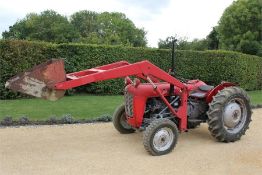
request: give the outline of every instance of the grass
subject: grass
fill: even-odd
[[[52,116],[61,117],[66,114],[71,114],[74,118],[78,119],[89,118],[94,118],[98,117],[102,115],[112,115],[116,107],[122,103],[123,103],[123,96],[99,96],[83,95],[81,96],[68,96],[61,99],[55,102],[39,99],[30,99],[8,100],[0,100],[0,120],[6,116],[10,116],[16,119],[25,116],[33,120],[40,119],[42,120],[50,118]],[[251,91],[247,93],[250,95],[252,104],[262,104],[262,90],[258,91]]]
[[[262,90],[258,90],[256,91],[249,91],[248,93],[251,99],[251,103],[255,105],[258,104],[262,104]]]
[[[40,119],[42,120],[50,118],[51,116],[55,116],[59,118],[66,114],[70,114],[76,119],[90,118],[95,118],[105,114],[113,115],[112,114],[115,108],[123,102],[123,96],[97,96],[83,95],[81,96],[68,96],[54,102],[41,99],[30,99],[8,100],[0,100],[0,120],[5,117],[10,116],[16,119],[22,117],[20,116],[25,116],[33,120]]]

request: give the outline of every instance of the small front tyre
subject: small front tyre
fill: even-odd
[[[117,131],[118,130],[121,134],[125,134],[134,133],[135,131],[127,122],[127,120],[125,110],[125,105],[120,105],[115,111],[113,115],[113,124]]]
[[[146,149],[148,153],[154,156],[158,156],[166,154],[172,151],[174,148],[177,142],[178,136],[178,131],[177,127],[175,123],[168,119],[157,119],[153,121],[149,125],[144,132],[143,139],[144,148]]]

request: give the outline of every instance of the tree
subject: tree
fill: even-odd
[[[219,38],[217,30],[217,27],[213,27],[212,31],[211,31],[207,37],[207,42],[209,51],[210,50],[217,50],[219,47]]]
[[[171,49],[172,47],[172,42],[175,40],[177,40],[176,43],[177,46],[178,37],[176,36],[168,36],[167,38],[163,40],[161,39],[159,39],[158,46],[159,49]]]
[[[208,43],[206,39],[194,39],[192,42],[186,40],[188,39],[184,38],[180,38],[175,35],[175,37],[171,36],[168,37],[164,40],[160,39],[158,43],[158,48],[163,49],[171,49],[172,47],[172,42],[175,38],[177,40],[176,43],[176,48],[179,50],[207,50],[208,48]]]
[[[136,27],[132,21],[125,16],[125,14],[116,12],[109,13],[109,12],[98,13],[90,11],[80,11],[75,13],[70,17],[70,21],[65,17],[51,10],[47,10],[39,14],[31,13],[27,15],[23,20],[17,21],[14,25],[9,27],[9,31],[2,32],[3,39],[14,39],[37,40],[59,43],[70,42],[79,42],[91,44],[121,45],[139,47],[145,47],[147,43],[146,37],[146,32],[142,29]]]
[[[244,53],[256,55],[262,55],[262,16],[261,11],[262,5],[261,0],[239,0],[233,2],[233,4],[228,7],[224,12],[219,22],[218,28],[220,47],[223,49],[239,51]]]
[[[73,27],[69,22],[66,17],[62,16],[54,11],[50,10],[46,10],[48,11],[42,11],[40,15],[33,13],[28,14],[25,18],[17,22],[12,26],[9,27],[9,31],[5,31],[2,35],[4,39],[18,39],[35,40],[39,40],[43,41],[60,43],[67,42],[71,42],[79,38],[79,35],[77,31],[75,31]]]
[[[193,50],[200,51],[207,50],[208,48],[208,43],[206,39],[194,39],[193,41],[189,42],[185,40],[180,40],[178,44],[178,49],[181,50]]]
[[[108,13],[110,12],[97,13],[89,11],[81,11],[76,13],[71,16],[71,22],[74,26],[76,30],[78,30],[81,35],[81,42],[88,43],[98,44],[119,45],[125,45],[137,47],[145,47],[147,42],[145,37],[146,33],[144,29],[140,29],[136,27],[132,21],[125,16],[125,14],[116,12]]]
[[[98,24],[97,19],[99,14],[95,12],[85,10],[74,13],[70,18],[71,24],[75,27],[76,31],[77,29],[83,38],[87,37],[91,34],[93,33],[97,33],[98,31]]]

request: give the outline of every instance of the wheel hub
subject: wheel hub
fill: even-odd
[[[162,128],[156,132],[153,138],[153,144],[154,148],[158,151],[163,151],[167,150],[171,146],[174,139],[174,135],[172,130],[170,128],[164,127],[166,128]]]
[[[234,102],[235,103],[231,103],[226,106],[224,112],[224,122],[225,126],[229,128],[233,128],[238,124],[241,119],[242,114],[241,109],[239,105],[240,104],[238,104]]]

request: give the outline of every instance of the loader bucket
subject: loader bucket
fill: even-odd
[[[18,74],[11,78],[6,82],[5,87],[14,91],[20,92],[29,95],[40,98],[42,98],[53,101],[57,100],[63,97],[65,92],[64,90],[56,90],[54,87],[56,83],[62,82],[66,80],[66,74],[64,68],[64,61],[61,59],[51,59],[53,60],[48,60],[48,61],[38,65],[29,70],[23,73]]]

